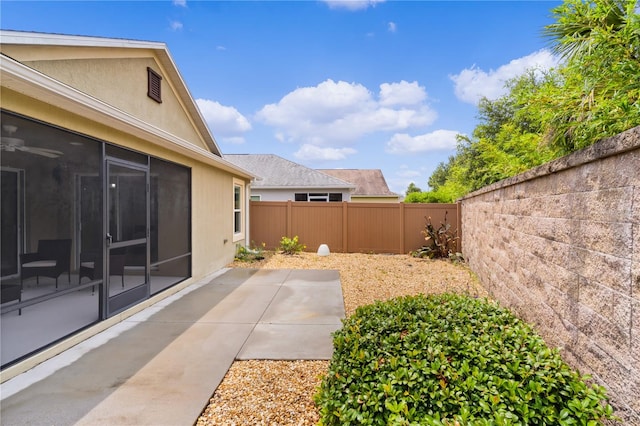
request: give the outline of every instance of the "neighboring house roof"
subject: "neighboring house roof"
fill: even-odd
[[[350,196],[354,197],[398,197],[398,194],[390,191],[388,187],[385,179],[380,169],[317,169],[321,172],[351,183],[355,185],[356,189]]]
[[[175,150],[193,158],[203,159],[225,170],[233,172],[249,178],[254,177],[222,158],[222,154],[201,113],[189,91],[164,43],[110,38],[55,34],[0,30],[0,43],[2,47],[0,66],[2,73],[2,86],[11,89],[47,103],[64,106],[70,111],[106,124],[149,141]],[[193,125],[204,140],[207,150],[162,129],[145,122],[126,112],[22,63],[20,58],[11,57],[12,46],[26,46],[80,49],[84,52],[88,49],[95,49],[97,55],[102,51],[111,52],[115,49],[129,49],[152,52],[162,67],[166,77],[172,82],[172,86],[192,120]],[[51,52],[47,50],[32,49],[26,62],[37,61],[39,52]],[[57,60],[64,60],[63,52],[58,52]]]
[[[337,178],[288,160],[273,154],[226,154],[223,158],[259,177],[252,184],[252,188],[259,189],[308,188],[311,189],[330,188],[335,189],[355,189],[354,185],[341,179]]]

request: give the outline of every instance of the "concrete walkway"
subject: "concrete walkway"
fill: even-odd
[[[332,354],[331,333],[340,327],[345,314],[338,272],[325,270],[273,270],[229,269],[209,280],[195,284],[74,347],[1,385],[0,422],[3,426],[16,425],[193,425],[235,359],[329,359]]]

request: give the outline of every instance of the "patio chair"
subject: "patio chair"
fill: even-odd
[[[99,277],[102,272],[102,253],[98,251],[89,251],[80,255],[80,263],[78,284],[80,284],[82,278],[87,277],[92,281]],[[110,255],[109,264],[109,276],[121,276],[122,287],[124,288],[124,271],[126,254],[119,252],[115,252]],[[95,291],[95,286],[93,288]]]
[[[56,239],[54,240],[38,240],[38,251],[34,253],[25,253],[20,255],[21,272],[20,277],[22,286],[23,280],[34,276],[36,277],[36,283],[39,284],[39,277],[43,276],[55,278],[56,282],[56,289],[58,286],[58,277],[63,273],[67,271],[70,284],[70,264],[72,239]]]
[[[22,285],[18,284],[0,284],[0,303],[2,304],[14,301],[21,302]],[[19,315],[21,315],[21,309],[19,309]]]

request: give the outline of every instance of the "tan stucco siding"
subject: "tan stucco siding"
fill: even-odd
[[[159,128],[163,129],[202,148],[207,149],[205,142],[197,130],[164,70],[154,58],[151,51],[147,53],[152,56],[133,58],[94,58],[28,61],[24,63],[46,75],[77,89]],[[147,96],[147,66],[162,76],[162,103],[158,103]]]
[[[192,207],[191,211],[192,227],[192,274],[194,279],[198,279],[218,270],[233,260],[235,249],[233,242],[233,178],[247,180],[208,164],[176,153],[168,149],[116,130],[105,125],[68,112],[54,106],[37,101],[3,87],[1,94],[2,100],[2,108],[7,110],[95,138],[191,168]]]
[[[233,177],[218,170],[210,168],[199,167],[192,169],[192,200],[192,217],[193,239],[192,243],[193,257],[193,276],[202,276],[223,267],[232,261],[235,254],[235,245],[233,241]]]

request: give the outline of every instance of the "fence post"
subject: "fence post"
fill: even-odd
[[[457,228],[456,232],[458,237],[457,242],[457,252],[462,253],[462,206],[461,202],[458,201],[456,204],[456,224]]]
[[[343,200],[342,205],[342,246],[343,253],[348,253],[348,207],[349,203]]]
[[[293,238],[292,231],[292,201],[288,199],[287,204],[286,224],[287,236],[289,238]]]
[[[402,201],[400,204],[400,254],[404,254],[407,253],[406,247],[405,244],[405,221],[406,223],[405,216],[405,205]]]

